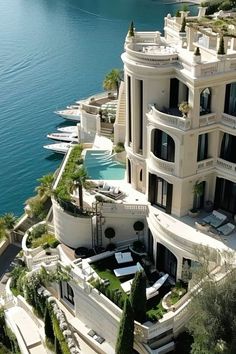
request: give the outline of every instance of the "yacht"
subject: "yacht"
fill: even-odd
[[[43,146],[44,148],[52,151],[53,152],[62,154],[66,154],[71,146],[76,145],[76,143],[72,142],[71,143],[61,142],[62,143],[58,143],[46,145]]]
[[[78,127],[76,126],[67,126],[58,128],[56,129],[60,132],[66,133],[75,134],[78,132]]]
[[[64,118],[65,119],[74,121],[79,122],[80,122],[80,109],[67,109],[63,110],[55,111],[54,113]]]
[[[78,134],[76,133],[61,132],[59,133],[55,133],[47,134],[47,138],[54,140],[60,141],[63,142],[78,142]]]

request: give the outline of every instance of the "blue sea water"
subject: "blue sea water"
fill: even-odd
[[[0,215],[6,212],[22,213],[24,201],[32,195],[37,184],[37,179],[55,169],[59,166],[61,159],[58,155],[52,155],[41,147],[48,142],[45,134],[55,131],[59,124],[63,124],[63,120],[52,113],[55,109],[62,108],[76,100],[101,91],[103,78],[108,71],[115,67],[122,68],[120,56],[122,52],[124,39],[130,22],[134,19],[136,30],[162,30],[163,24],[163,16],[169,13],[174,14],[181,5],[169,4],[156,0],[39,0],[35,1],[21,0],[1,0],[0,5],[0,42],[1,46],[0,63],[0,132],[1,136],[0,151]]]

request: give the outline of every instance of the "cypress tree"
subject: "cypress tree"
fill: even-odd
[[[122,317],[120,323],[120,325],[117,339],[115,353],[118,354],[128,354],[132,353],[133,349],[134,333],[134,317],[132,308],[129,300],[128,297],[125,300]]]
[[[186,22],[186,18],[184,17],[182,21],[180,32],[185,32]]]
[[[219,46],[217,54],[222,55],[226,54],[225,53],[224,44],[224,39],[222,35],[220,38]]]
[[[55,337],[53,329],[52,321],[49,308],[47,304],[45,311],[44,321],[45,323],[45,334],[47,339],[53,344],[55,340]]]
[[[145,321],[146,317],[146,301],[147,303],[146,294],[146,276],[144,272],[145,271],[137,271],[135,275],[134,279],[132,283],[130,295],[130,300],[134,315],[135,320],[141,323]]]
[[[134,25],[133,20],[130,25],[128,33],[130,37],[131,35],[133,38],[134,34]]]

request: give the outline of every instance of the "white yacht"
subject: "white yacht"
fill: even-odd
[[[77,126],[67,126],[58,128],[56,129],[60,132],[66,133],[75,134],[79,131],[78,130]]]
[[[76,133],[61,132],[59,133],[55,133],[47,134],[47,137],[50,139],[59,141],[64,142],[78,142],[78,134]]]
[[[74,145],[76,145],[76,143],[72,142],[71,143],[61,142],[62,143],[58,143],[46,145],[43,146],[44,148],[52,151],[53,152],[62,154],[66,154],[71,146]]]
[[[55,111],[54,113],[64,118],[65,119],[74,121],[79,122],[80,122],[80,118],[81,112],[80,114],[80,109],[67,109],[63,110]]]

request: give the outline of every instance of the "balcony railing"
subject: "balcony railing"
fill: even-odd
[[[157,109],[157,108],[154,103],[153,105],[150,105],[150,109],[149,116],[151,119],[156,120],[166,125],[174,127],[184,131],[187,130],[189,130],[191,127],[191,122],[189,118],[185,118],[168,113],[164,113]]]
[[[197,165],[197,170],[200,170],[209,168],[214,167],[214,158],[208,158],[210,159],[206,159],[198,162]]]
[[[233,163],[225,160],[221,158],[217,158],[216,163],[217,167],[218,167],[222,169],[227,172],[234,172],[232,173],[236,172],[236,163]]]
[[[140,45],[137,45],[135,49],[131,49],[128,44],[125,49],[128,56],[129,57],[140,63],[147,63],[148,61],[148,64],[157,66],[171,64],[175,63],[178,59],[178,54],[173,52],[172,48],[168,49],[168,47],[154,45],[156,46],[149,46],[152,47],[158,47],[152,50],[151,51],[151,47],[149,50],[145,51],[145,46],[141,49]]]
[[[122,214],[122,213],[126,214],[137,215],[147,215],[148,211],[148,206],[145,204],[124,204],[126,203],[121,204],[109,203],[104,203],[101,208],[102,213],[117,213]]]
[[[168,173],[172,175],[175,175],[175,164],[176,163],[167,161],[157,158],[151,151],[150,155],[151,161],[154,167],[158,169]]]
[[[221,122],[223,124],[228,126],[232,128],[236,128],[236,117],[233,116],[225,113],[222,113]]]
[[[216,123],[217,119],[217,117],[215,113],[208,113],[210,114],[203,115],[199,117],[199,125],[200,127],[210,125]]]

